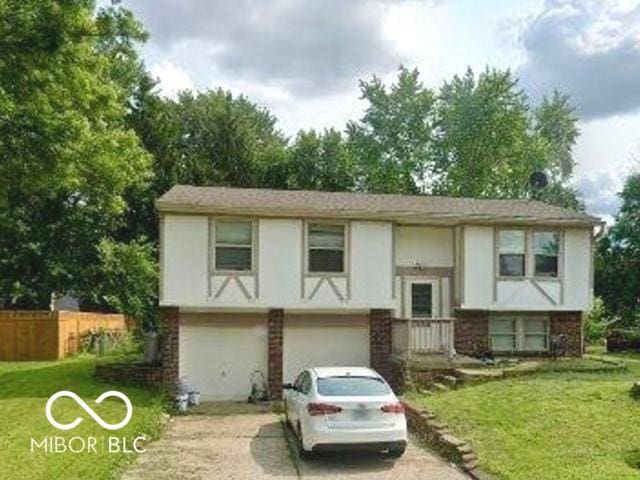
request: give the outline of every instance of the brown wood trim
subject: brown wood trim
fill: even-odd
[[[402,266],[398,266],[397,265],[395,275],[412,276],[422,276],[445,277],[449,277],[453,278],[454,274],[454,267],[416,267]]]
[[[473,225],[559,226],[581,228],[589,228],[599,224],[599,219],[536,218],[532,217],[518,217],[504,218],[482,214],[473,215],[453,214],[436,214],[402,213],[392,214],[380,212],[374,212],[352,211],[344,209],[328,211],[318,213],[311,210],[291,210],[288,214],[275,213],[271,210],[267,209],[239,207],[225,207],[201,206],[189,204],[167,204],[156,201],[156,210],[164,214],[185,215],[204,215],[208,214],[223,217],[252,216],[257,217],[290,219],[291,218],[303,218],[313,220],[344,220],[393,221],[419,226],[449,227],[466,224]]]

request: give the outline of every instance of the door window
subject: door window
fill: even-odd
[[[433,315],[432,304],[433,306],[433,287],[431,283],[411,283],[411,314],[412,318],[431,318]]]

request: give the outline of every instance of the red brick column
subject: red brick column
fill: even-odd
[[[489,338],[489,325],[488,312],[479,310],[459,310],[455,312],[454,333],[454,346],[457,353],[474,356],[480,356],[490,351]]]
[[[283,372],[283,325],[284,309],[271,309],[268,313],[267,323],[268,327],[268,382],[269,398],[272,400],[278,400],[282,399]]]
[[[567,312],[550,312],[550,336],[564,334],[568,336],[567,351],[567,356],[578,357],[582,356],[583,352],[582,321],[582,313],[579,311],[571,311]]]
[[[388,382],[392,382],[393,371],[391,362],[392,350],[392,323],[391,310],[383,309],[370,309],[370,363],[371,367],[384,377]]]
[[[171,399],[176,397],[179,377],[179,309],[176,307],[158,307],[158,322],[161,345],[162,387]]]

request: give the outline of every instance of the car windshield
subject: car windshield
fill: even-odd
[[[317,383],[318,394],[325,396],[373,396],[386,395],[390,393],[389,387],[382,379],[373,377],[341,376],[332,377],[318,378]]]

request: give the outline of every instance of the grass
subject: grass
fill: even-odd
[[[629,361],[625,371],[595,372],[552,371],[498,381],[429,396],[409,395],[410,399],[433,411],[437,418],[447,423],[453,433],[470,442],[478,455],[481,467],[498,478],[511,480],[522,479],[550,480],[589,479],[605,480],[640,479],[640,403],[630,397],[629,391],[633,382],[640,379],[640,355],[624,355]]]
[[[93,479],[97,480],[117,478],[123,466],[134,458],[133,453],[46,453],[40,450],[31,451],[31,437],[39,441],[46,437],[57,436],[66,438],[94,436],[100,440],[110,436],[132,438],[143,435],[154,439],[162,431],[163,401],[160,396],[143,390],[100,383],[91,377],[97,359],[91,356],[82,356],[60,361],[40,362],[0,362],[0,465],[2,469],[1,478],[40,480],[56,478],[73,479]],[[67,423],[80,416],[84,419],[74,430],[60,431],[51,426],[45,417],[45,406],[49,396],[61,390],[69,390],[76,393],[107,422],[116,423],[122,419],[125,411],[122,401],[116,398],[106,400],[100,405],[95,404],[94,399],[107,390],[118,390],[128,395],[133,405],[133,416],[128,425],[119,431],[109,431],[102,428],[70,398],[61,398],[55,402],[52,411],[54,418],[61,423]]]

